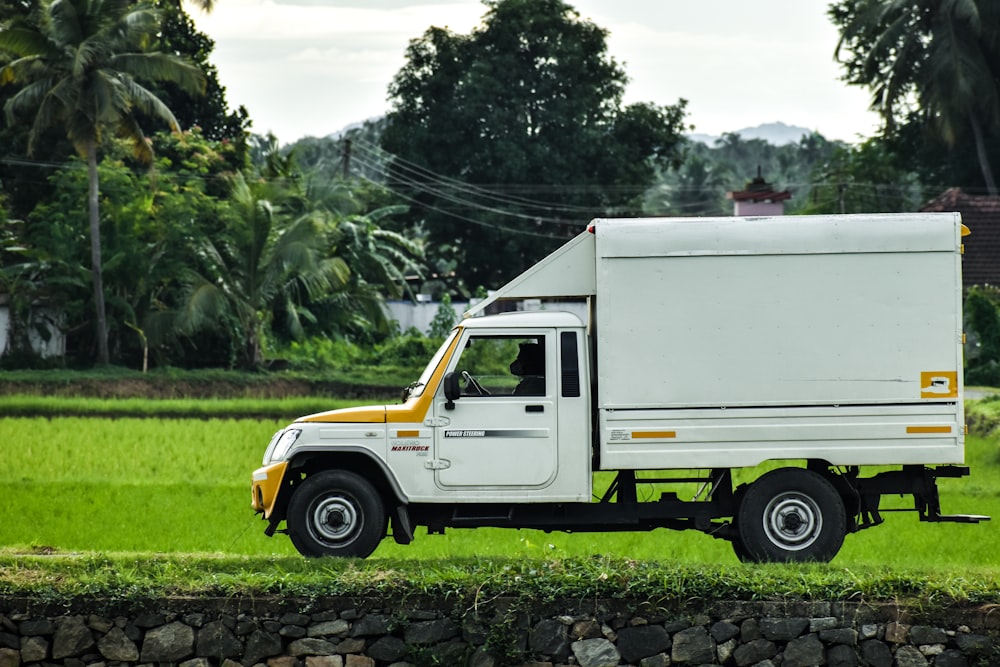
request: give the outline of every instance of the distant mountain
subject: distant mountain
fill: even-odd
[[[761,139],[775,146],[798,143],[803,135],[808,135],[812,133],[808,128],[793,126],[778,121],[771,123],[767,123],[752,127],[748,127],[732,132],[740,135],[743,140]],[[352,123],[326,136],[327,139],[338,140],[349,134],[353,134],[371,127],[381,128],[385,116],[374,116],[363,121]],[[686,135],[690,140],[700,142],[713,148],[716,140],[722,137],[701,133],[692,133]]]
[[[805,127],[791,126],[781,122],[773,122],[734,131],[733,133],[740,135],[743,140],[760,139],[777,146],[798,143],[803,135],[808,135],[813,132]],[[706,134],[693,133],[687,135],[689,139],[703,143],[712,147],[720,137]]]
[[[338,140],[349,134],[375,126],[381,127],[383,121],[386,116],[380,115],[367,118],[363,121],[351,123],[337,131],[328,134],[325,138],[333,140]]]

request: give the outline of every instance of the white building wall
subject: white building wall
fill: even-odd
[[[6,307],[0,307],[0,357],[4,356],[8,344],[10,324],[10,320],[9,309]]]
[[[783,202],[776,202],[766,201],[762,202],[744,201],[735,201],[734,214],[736,217],[745,216],[764,216],[783,215],[784,211],[784,206]]]
[[[65,335],[56,327],[49,323],[49,341],[44,340],[33,326],[29,331],[29,340],[33,351],[43,358],[51,358],[65,355]],[[8,350],[10,334],[10,315],[8,306],[0,306],[0,357],[4,356]],[[52,312],[43,310],[41,314],[48,318],[54,318],[59,317]]]
[[[431,323],[439,308],[441,302],[420,302],[414,303],[410,301],[387,301],[386,306],[389,318],[398,322],[400,331],[405,331],[412,327],[425,334],[427,333]],[[452,302],[452,308],[454,309],[456,322],[462,318],[462,314],[468,309],[468,302]]]

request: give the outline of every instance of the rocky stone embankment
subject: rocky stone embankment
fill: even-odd
[[[718,603],[706,606],[704,613],[667,609],[650,603],[594,600],[558,604],[502,599],[467,607],[426,602],[374,603],[334,598],[304,600],[178,599],[128,605],[97,600],[79,600],[59,605],[24,598],[0,599],[0,667],[408,667],[467,665],[474,667],[578,665],[582,667],[646,667],[728,665],[739,667],[926,667],[1000,666],[1000,611],[977,609],[921,617],[897,606],[836,603]]]

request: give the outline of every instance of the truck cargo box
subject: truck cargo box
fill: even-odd
[[[820,458],[835,464],[961,462],[963,458],[962,376],[961,223],[958,214],[803,216],[759,218],[596,220],[596,331],[598,402],[601,413],[602,466],[646,468],[652,455],[667,467],[752,465],[772,458]]]
[[[668,219],[604,220],[596,222],[596,290],[599,403],[602,408],[707,407],[898,404],[954,400],[959,396],[962,355],[960,224],[958,214],[904,216],[773,217],[754,220],[728,218],[672,221]]]

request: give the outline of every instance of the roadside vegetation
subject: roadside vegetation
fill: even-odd
[[[715,600],[823,600],[857,602],[893,602],[902,606],[917,605],[926,610],[995,603],[1000,596],[1000,580],[994,570],[976,569],[959,572],[942,568],[900,568],[884,566],[838,567],[830,565],[770,565],[696,564],[667,559],[653,561],[601,555],[568,558],[456,557],[432,561],[378,558],[370,561],[312,560],[290,557],[92,553],[71,556],[18,554],[0,550],[0,594],[27,594],[53,601],[81,595],[119,600],[138,599],[168,595],[224,596],[276,595],[307,598],[330,595],[371,599],[432,596],[468,608],[501,596],[530,597],[540,601],[560,599],[641,598],[656,604],[701,604]]]

